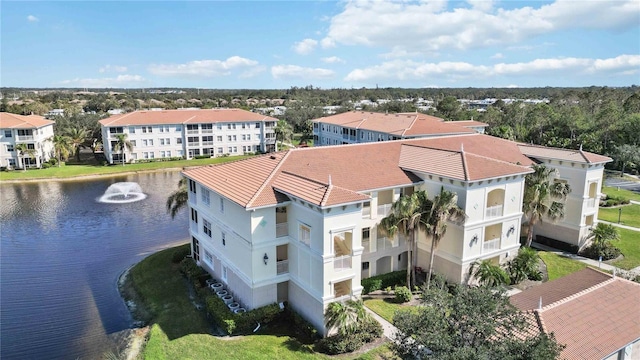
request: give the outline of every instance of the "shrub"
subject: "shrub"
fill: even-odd
[[[282,315],[285,321],[293,325],[296,333],[305,335],[309,340],[313,340],[319,338],[320,336],[317,330],[314,326],[301,316],[288,306],[286,306],[284,311]]]
[[[196,159],[204,159],[211,158],[211,155],[198,155],[193,157]]]
[[[602,260],[608,260],[613,259],[618,257],[621,253],[620,249],[609,243],[599,246],[595,244],[592,244],[587,247],[580,253],[581,255],[592,259],[599,260],[600,256],[602,256]]]
[[[50,158],[48,161],[49,164],[53,166],[53,165],[57,165],[58,161],[58,159],[56,158]]]
[[[508,263],[507,268],[511,282],[511,284],[516,284],[526,279],[534,280],[543,278],[538,268],[539,257],[537,253],[534,249],[527,247],[521,247],[518,252],[518,255]]]
[[[622,196],[614,196],[616,195],[610,196],[608,194],[603,202],[601,201],[600,205],[605,207],[609,207],[628,204],[631,203],[629,199]]]
[[[279,305],[275,303],[240,314],[236,314],[229,310],[223,300],[214,295],[208,295],[205,299],[207,312],[217,324],[221,326],[223,330],[229,334],[248,334],[252,332],[258,323],[265,324],[270,322],[276,319],[280,313]]]
[[[396,286],[395,291],[395,298],[397,302],[404,303],[410,301],[412,296],[412,292],[405,286]]]
[[[383,329],[379,322],[372,318],[368,318],[370,319],[363,321],[360,325],[358,334],[362,337],[363,342],[368,343],[373,341],[380,337],[383,333]]]
[[[348,336],[334,335],[336,336],[327,337],[320,340],[316,345],[316,351],[324,353],[330,355],[335,355],[347,353],[352,352],[360,348],[364,344],[360,336]]]
[[[51,167],[51,164],[46,162],[44,163],[42,163],[41,166],[42,169],[47,169]]]
[[[189,255],[190,255],[191,250],[189,246],[183,246],[176,248],[172,255],[172,263],[179,263],[183,260]]]
[[[180,263],[180,270],[187,278],[192,279],[196,278],[201,275],[205,273],[206,271],[196,264],[193,258],[184,258]]]
[[[360,282],[363,287],[363,294],[367,294],[373,291],[379,290],[388,287],[393,287],[397,285],[401,285],[405,284],[406,280],[406,270],[398,271],[375,276],[365,279]]]

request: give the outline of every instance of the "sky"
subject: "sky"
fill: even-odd
[[[0,4],[0,87],[139,88],[284,89],[311,85],[322,88],[400,87],[405,88],[629,86],[640,85],[640,0],[504,1],[480,0],[454,1],[160,1],[47,1],[43,2],[3,0]]]

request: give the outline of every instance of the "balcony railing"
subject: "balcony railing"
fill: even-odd
[[[496,206],[487,207],[486,210],[485,215],[486,213],[486,218],[489,218],[498,217],[502,216],[503,210],[503,206],[501,205],[494,205]]]
[[[213,129],[202,129],[201,131],[203,134],[206,133],[213,133]]]
[[[352,256],[350,255],[342,255],[344,256],[336,257],[334,260],[334,270],[340,271],[345,270],[351,269],[352,260]]]
[[[589,198],[587,201],[587,207],[592,208],[596,206],[596,198]]]
[[[363,207],[362,212],[362,217],[365,218],[370,218],[371,214],[371,207],[367,206],[369,207]]]
[[[34,140],[34,136],[32,135],[24,135],[22,136],[17,136],[17,141],[32,141]]]
[[[188,142],[188,146],[191,147],[197,147],[201,144],[198,142]]]
[[[289,271],[289,269],[288,264],[289,264],[288,260],[280,260],[282,261],[277,261],[277,273],[278,275],[286,273],[290,272]]]
[[[288,223],[286,222],[282,223],[277,223],[276,226],[276,237],[281,237],[288,236]]]
[[[370,239],[363,239],[362,241],[362,245],[364,249],[365,254],[366,253],[370,252]]]
[[[391,209],[392,205],[390,202],[389,204],[379,205],[377,208],[377,215],[380,216],[387,216],[389,213]]]
[[[212,145],[215,143],[212,141],[202,141],[202,145],[204,146],[208,145]]]
[[[381,238],[377,238],[376,245],[376,250],[379,251],[393,248],[398,246],[398,244],[397,240],[391,239],[389,239],[385,237],[379,237]]]
[[[342,137],[344,139],[349,139],[349,135],[347,134],[343,134]]]
[[[187,134],[199,134],[199,130],[195,129],[197,130],[187,130]]]
[[[483,242],[483,253],[487,252],[491,252],[500,249],[500,238],[495,238],[490,240]]]

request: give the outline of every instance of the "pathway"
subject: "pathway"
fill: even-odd
[[[622,228],[629,230],[640,232],[640,228],[633,227],[626,225],[619,224],[614,222],[610,222],[599,219],[598,222],[600,222]]]
[[[399,331],[396,327],[380,316],[365,306],[366,311],[373,316],[373,318],[377,320],[381,325],[383,329],[383,333],[385,337],[392,341],[395,339],[395,334]]]

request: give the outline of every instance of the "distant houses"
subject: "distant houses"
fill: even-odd
[[[14,114],[5,112],[0,112],[0,167],[5,168],[40,168],[44,162],[48,161],[53,155],[53,142],[51,141],[54,134],[53,129],[54,122],[46,119],[41,116],[31,115],[27,116]],[[21,152],[19,148],[20,143],[26,145],[26,150]]]

